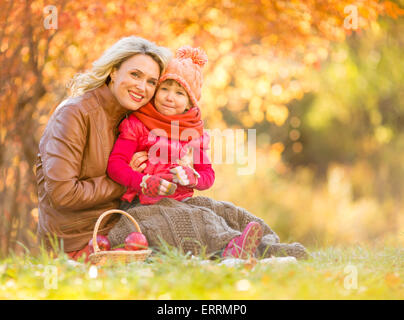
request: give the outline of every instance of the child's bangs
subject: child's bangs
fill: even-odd
[[[163,81],[160,85],[160,86],[164,84],[171,86],[171,85],[176,84],[182,87],[182,85],[180,83],[173,79],[167,79]]]

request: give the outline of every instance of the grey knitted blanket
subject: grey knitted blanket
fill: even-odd
[[[231,239],[241,234],[247,224],[252,221],[256,221],[262,226],[264,233],[261,243],[256,253],[259,258],[264,258],[274,256],[293,256],[299,259],[307,258],[308,254],[303,246],[298,243],[287,244],[279,242],[279,237],[263,220],[253,215],[244,209],[229,202],[217,201],[207,197],[197,196],[181,202],[169,198],[165,198],[153,205],[134,205],[128,208],[121,208],[130,214],[138,223],[142,233],[146,236],[150,247],[159,248],[164,240],[168,245],[181,249],[185,253],[189,252],[194,255],[198,255],[203,251],[208,255],[218,254],[224,249]],[[129,219],[123,215],[110,231],[108,237],[112,246],[123,243],[128,233],[136,231],[135,227]]]

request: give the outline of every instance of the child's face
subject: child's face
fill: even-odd
[[[155,106],[158,111],[163,114],[168,116],[172,115],[181,114],[190,107],[190,103],[188,95],[185,90],[180,84],[173,80],[167,80],[162,83],[159,87],[156,93],[155,98]]]

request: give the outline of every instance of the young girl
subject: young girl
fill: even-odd
[[[203,190],[210,188],[214,181],[215,175],[206,153],[209,142],[209,136],[203,132],[203,122],[198,104],[201,95],[202,79],[202,68],[207,61],[207,56],[201,49],[186,46],[179,49],[176,54],[176,58],[170,62],[165,72],[159,80],[154,100],[133,113],[124,120],[119,127],[120,133],[111,153],[108,164],[107,173],[115,181],[127,187],[127,192],[122,196],[123,201],[132,202],[137,194],[141,204],[153,204],[165,197],[169,197],[179,201],[192,197],[194,189]],[[251,222],[245,228],[242,235],[231,240],[224,250],[223,255],[244,258],[249,255],[253,255],[260,242],[263,232],[258,222]],[[143,173],[132,170],[129,164],[134,153],[143,150],[148,151],[148,158],[147,165]],[[131,97],[135,100],[140,99],[134,93]],[[133,78],[140,76],[134,71]]]

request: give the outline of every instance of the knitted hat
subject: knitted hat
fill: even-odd
[[[177,81],[186,91],[191,101],[193,106],[198,106],[198,103],[201,97],[201,92],[203,79],[202,72],[202,67],[207,63],[208,59],[206,54],[201,48],[193,48],[189,46],[183,46],[177,50],[175,58],[170,61],[164,74],[160,78],[158,84],[159,85],[164,81],[170,79]]]

